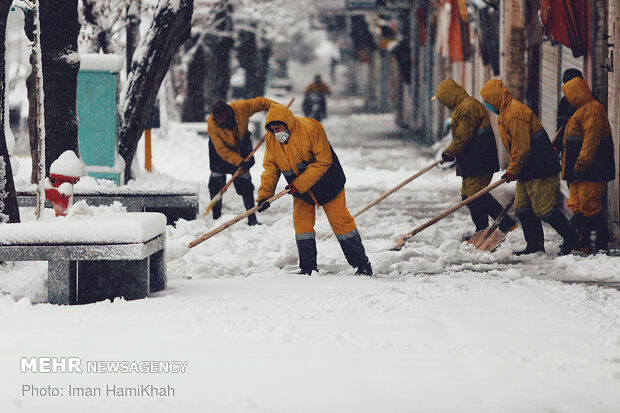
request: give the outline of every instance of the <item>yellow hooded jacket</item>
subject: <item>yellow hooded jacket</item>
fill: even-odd
[[[487,175],[499,171],[499,165],[495,138],[486,109],[479,101],[469,95],[464,88],[449,77],[438,85],[435,96],[442,104],[452,110],[450,127],[453,138],[452,143],[444,150],[445,154],[456,159],[457,169],[457,176],[470,177]]]
[[[283,144],[277,141],[272,133],[268,129],[265,142],[266,146],[263,164],[264,170],[261,176],[261,183],[257,196],[258,200],[267,199],[274,195],[275,189],[281,173],[285,176],[287,182],[292,183],[300,193],[295,195],[309,203],[323,205],[333,199],[344,187],[346,179],[338,159],[327,139],[325,132],[320,122],[310,118],[294,116],[290,110],[281,104],[275,103],[270,106],[265,122],[265,126],[274,121],[280,121],[286,124],[290,135],[288,140]]]
[[[507,173],[518,176],[520,181],[526,181],[548,177],[560,173],[560,165],[547,134],[537,116],[525,105],[513,98],[505,85],[498,79],[492,79],[483,86],[480,93],[484,100],[499,111],[498,121],[500,136],[504,145],[510,154],[510,159]]]
[[[208,130],[209,136],[218,155],[225,161],[234,165],[239,165],[244,159],[240,154],[239,140],[245,135],[248,130],[249,120],[252,115],[261,111],[267,111],[274,101],[261,97],[257,97],[252,99],[236,101],[228,104],[232,107],[234,113],[236,125],[235,129],[231,130],[220,127],[210,114],[207,120]]]
[[[570,181],[575,179],[574,170],[580,171],[579,179],[588,181],[605,182],[615,180],[614,148],[609,121],[605,110],[601,104],[595,100],[586,82],[581,78],[574,78],[563,85],[562,89],[568,101],[576,110],[568,122],[563,139],[564,150],[562,161],[562,178]]]

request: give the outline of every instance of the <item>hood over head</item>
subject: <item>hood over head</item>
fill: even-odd
[[[591,91],[589,87],[584,79],[579,77],[575,77],[567,82],[562,86],[562,90],[564,94],[570,105],[576,108],[578,108],[586,103],[590,102],[594,99]]]
[[[295,128],[296,120],[292,112],[285,106],[279,103],[273,103],[270,107],[265,120],[265,128],[270,134],[271,132],[268,128],[269,123],[276,121],[282,122],[287,125],[288,130],[292,133]]]
[[[480,92],[482,98],[488,103],[500,112],[509,102],[513,98],[507,88],[500,79],[491,79],[483,86]]]
[[[463,100],[469,96],[469,95],[463,87],[450,78],[446,78],[437,87],[436,91],[435,96],[441,103],[447,107],[452,110]]]

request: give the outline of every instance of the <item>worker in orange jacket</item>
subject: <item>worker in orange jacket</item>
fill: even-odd
[[[253,157],[246,162],[245,159],[253,149],[250,138],[249,125],[249,119],[255,113],[268,110],[273,101],[262,97],[257,97],[253,99],[235,101],[229,104],[222,100],[216,101],[212,106],[211,113],[207,120],[209,139],[209,157],[211,174],[208,185],[211,199],[213,199],[226,184],[226,175],[235,173],[240,166],[244,171],[234,180],[235,191],[242,197],[246,210],[254,207],[254,188],[249,171],[255,162]],[[221,215],[222,201],[220,200],[213,208],[213,218],[218,219]],[[258,224],[255,213],[248,216],[248,225],[254,225]]]
[[[557,205],[557,191],[559,183],[560,164],[547,134],[537,116],[525,105],[513,98],[507,88],[500,79],[492,79],[483,86],[480,92],[486,107],[498,115],[498,121],[500,136],[510,156],[508,168],[503,176],[507,182],[516,181],[514,208],[516,214],[520,221],[527,244],[525,249],[515,252],[516,256],[544,251],[544,236],[540,220],[547,222],[563,239],[559,254],[564,255],[570,253],[577,245],[580,239],[580,234],[569,222]]]
[[[433,98],[452,110],[450,128],[453,138],[451,143],[442,153],[443,161],[450,162],[456,160],[456,174],[462,177],[461,196],[463,200],[488,186],[492,179],[494,172],[499,171],[499,164],[495,136],[491,126],[487,110],[479,101],[469,95],[465,89],[451,78],[447,78],[440,82]],[[488,227],[488,215],[495,219],[501,214],[503,207],[491,194],[487,193],[467,205],[476,231],[481,231]],[[498,228],[502,233],[507,233],[517,228],[517,224],[507,213],[500,221]]]
[[[577,77],[564,84],[562,90],[567,100],[576,110],[567,123],[563,139],[562,178],[569,182],[569,193],[568,206],[573,214],[573,223],[582,234],[583,242],[578,246],[585,251],[591,251],[590,233],[593,228],[596,234],[594,246],[597,251],[607,249],[609,233],[601,202],[606,183],[615,179],[614,147],[607,113],[601,103],[594,99],[591,91],[584,79]]]
[[[270,206],[267,200],[274,195],[280,175],[284,175],[293,198],[293,219],[299,256],[300,273],[309,275],[317,269],[317,254],[314,229],[316,209],[322,206],[347,260],[350,265],[357,268],[356,274],[372,276],[372,269],[353,218],[347,209],[344,186],[346,178],[337,156],[330,144],[321,123],[311,118],[294,116],[290,110],[281,104],[273,103],[268,111],[265,123],[267,131],[265,152],[263,164],[264,169],[257,197],[258,211],[262,212]]]

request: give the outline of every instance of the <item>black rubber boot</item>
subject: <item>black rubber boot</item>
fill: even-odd
[[[374,276],[373,275],[373,271],[370,263],[368,261],[366,264],[358,267],[355,274],[358,275]]]
[[[214,176],[212,175],[209,180],[208,187],[210,194],[210,199],[213,199],[217,194],[225,185],[226,181],[225,180],[225,176]],[[213,219],[217,219],[221,216],[222,204],[221,200],[215,204],[212,210]]]
[[[254,200],[253,193],[246,193],[242,195],[243,202],[246,209],[247,211],[255,206],[255,202]],[[249,215],[248,218],[248,225],[252,226],[254,225],[258,225],[259,223],[256,218],[256,214],[252,213],[254,214]]]
[[[494,220],[499,216],[503,209],[503,207],[492,195],[487,193],[480,198],[481,201],[484,202],[486,211]],[[498,228],[501,232],[506,233],[516,228],[517,224],[507,213],[501,220],[498,226]]]
[[[352,266],[357,268],[356,274],[372,275],[372,270],[368,258],[365,253],[365,250],[359,234],[355,229],[355,233],[345,239],[339,239],[339,243],[348,263]],[[371,273],[368,274],[368,269]]]
[[[573,251],[581,239],[581,236],[577,230],[571,225],[566,217],[558,208],[554,208],[551,213],[546,216],[543,220],[553,227],[553,228],[564,240],[560,247],[559,255],[566,255]]]
[[[296,241],[298,249],[300,273],[301,274],[311,275],[312,271],[317,271],[317,255],[316,242],[314,238],[309,239],[297,240]]]
[[[581,213],[577,213],[573,215],[570,221],[571,225],[581,234],[581,238],[576,247],[579,251],[588,253],[592,252],[592,247],[590,238],[591,236],[591,229],[590,224],[587,218]]]
[[[587,219],[596,233],[596,239],[595,237],[594,247],[597,251],[602,250],[607,250],[610,236],[608,229],[607,222],[602,211],[598,214],[587,218]]]
[[[483,230],[488,227],[488,216],[486,208],[486,204],[482,197],[467,204],[472,220],[475,225],[475,232]],[[462,196],[462,199],[466,199],[468,197]]]
[[[528,211],[516,215],[520,221],[524,236],[527,244],[525,250],[515,251],[514,255],[524,255],[539,252],[544,252],[544,236],[541,221],[531,210],[526,210]]]

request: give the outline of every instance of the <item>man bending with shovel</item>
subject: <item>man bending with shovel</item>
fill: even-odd
[[[495,138],[487,112],[482,104],[466,92],[464,88],[449,77],[440,83],[432,100],[436,99],[452,111],[450,128],[454,139],[442,154],[443,160],[450,162],[456,160],[456,175],[462,177],[461,197],[464,200],[490,184],[494,173],[499,171],[499,165]],[[467,204],[476,232],[481,231],[488,227],[488,215],[495,219],[502,213],[503,207],[489,192],[479,198]],[[498,229],[505,234],[515,229],[517,225],[515,221],[506,214],[499,222]]]
[[[242,197],[246,211],[254,207],[254,189],[249,171],[255,162],[253,157],[248,161],[244,160],[253,150],[250,138],[251,134],[248,129],[250,116],[258,112],[268,110],[273,101],[262,97],[257,97],[253,99],[235,101],[229,104],[221,100],[216,101],[212,106],[211,113],[207,120],[209,139],[209,157],[211,173],[208,186],[212,200],[226,184],[226,175],[235,173],[239,167],[244,170],[234,182],[236,192]],[[213,208],[213,218],[218,219],[221,215],[222,203],[220,199]],[[257,225],[257,217],[253,214],[248,217],[248,225]]]
[[[346,207],[344,185],[346,180],[344,172],[320,122],[310,118],[294,116],[290,110],[281,104],[273,103],[267,114],[265,127],[268,131],[263,165],[264,171],[261,176],[261,183],[258,193],[258,213],[266,210],[270,205],[268,199],[273,196],[281,173],[289,183],[287,187],[293,196],[293,220],[299,257],[300,273],[309,275],[317,269],[317,253],[314,229],[316,210],[321,205],[350,265],[357,268],[356,275],[373,276],[372,269],[353,218]]]
[[[541,219],[549,224],[564,240],[558,255],[568,254],[575,248],[580,238],[579,233],[573,228],[557,205],[557,191],[559,183],[560,165],[549,138],[537,116],[525,105],[513,98],[505,85],[498,79],[492,79],[483,86],[480,93],[485,102],[485,106],[498,115],[500,136],[510,156],[509,164],[506,172],[503,176],[507,182],[516,181],[514,208],[520,221],[527,244],[524,250],[515,252],[516,256],[544,251],[544,238]]]

